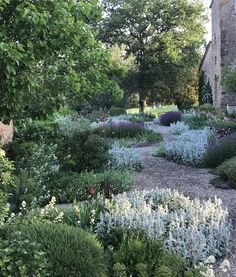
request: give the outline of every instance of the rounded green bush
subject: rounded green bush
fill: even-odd
[[[232,158],[227,160],[221,164],[221,165],[217,167],[217,172],[220,176],[222,178],[229,181],[230,186],[234,188],[236,188],[236,156]]]
[[[111,108],[109,112],[110,116],[114,116],[125,115],[126,113],[126,109],[125,108],[113,107],[115,108]]]
[[[103,277],[107,276],[106,266],[104,262],[104,255],[102,247],[95,237],[95,236],[81,229],[63,224],[49,223],[41,223],[34,223],[23,228],[23,230],[28,238],[28,239],[36,241],[41,244],[50,265],[50,277],[57,277],[68,276],[73,277]]]

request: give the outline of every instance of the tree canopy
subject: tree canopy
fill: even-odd
[[[121,96],[121,91],[114,77],[121,73],[119,66],[112,61],[108,52],[97,40],[93,28],[100,17],[101,11],[96,0],[85,1],[63,0],[44,1],[30,0],[1,0],[0,5],[0,92],[1,97],[0,108],[0,119],[31,117],[41,117],[50,113],[68,101],[74,102],[92,98],[104,91],[108,91],[117,97]]]
[[[136,63],[138,66],[138,90],[141,100],[151,95],[164,101],[175,102],[183,95],[182,90],[189,81],[187,77],[191,74],[198,64],[200,56],[199,49],[203,42],[203,38],[205,30],[204,21],[206,19],[203,6],[201,1],[181,0],[103,0],[104,10],[103,18],[100,24],[100,38],[105,42],[111,45],[125,45],[127,56],[134,55]]]

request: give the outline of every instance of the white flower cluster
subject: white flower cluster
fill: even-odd
[[[107,236],[115,227],[120,227],[137,229],[145,231],[149,235],[151,239],[162,240],[167,249],[181,254],[186,260],[186,266],[194,266],[204,261],[210,256],[218,257],[224,255],[227,249],[230,238],[230,232],[231,226],[227,211],[222,208],[221,200],[216,198],[215,201],[201,201],[198,199],[191,200],[176,191],[172,191],[169,189],[158,189],[151,191],[133,192],[128,195],[124,194],[115,197],[113,205],[108,208],[108,212],[101,214],[100,219],[96,227],[96,232],[101,236]]]
[[[185,132],[189,130],[189,126],[183,122],[177,121],[179,122],[173,123],[171,123],[170,126],[170,132],[174,135],[180,135]]]
[[[118,144],[120,143],[115,143],[109,151],[110,158],[109,165],[111,168],[118,169],[126,168],[137,169],[135,170],[141,169],[143,165],[142,162],[141,156],[137,149],[133,148],[127,148],[120,145]]]
[[[166,154],[167,158],[169,158],[177,162],[184,163],[182,164],[197,166],[201,165],[205,156],[208,144],[209,138],[214,135],[209,128],[206,128],[202,130],[190,130],[183,133],[174,141],[166,144],[165,146]]]

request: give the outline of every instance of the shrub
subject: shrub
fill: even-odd
[[[132,138],[136,136],[145,132],[144,124],[143,123],[133,122],[122,121],[120,122],[113,122],[104,124],[101,126],[93,130],[94,133],[105,137],[116,138]]]
[[[115,108],[111,108],[109,112],[110,116],[114,116],[125,115],[126,114],[126,110],[127,109],[123,108],[113,107]]]
[[[236,188],[236,157],[234,157],[224,162],[219,166],[217,168],[217,173],[224,179],[228,181],[231,187]]]
[[[150,239],[159,240],[163,240],[166,248],[182,255],[186,260],[187,266],[193,266],[204,261],[211,255],[218,257],[225,254],[230,240],[230,230],[231,228],[227,210],[222,209],[221,200],[217,199],[213,202],[211,200],[205,201],[201,201],[197,199],[190,200],[177,192],[167,189],[157,190],[151,191],[136,191],[129,194],[129,197],[125,194],[116,196],[112,205],[108,206],[108,212],[102,214],[96,228],[98,235],[104,240],[108,240],[113,229],[117,227],[126,228],[132,228],[144,231]]]
[[[133,148],[128,148],[121,146],[118,144],[113,144],[112,148],[109,151],[110,158],[109,165],[112,168],[118,169],[127,168],[138,170],[142,168],[142,162],[141,155],[139,154],[137,149]]]
[[[205,104],[199,106],[199,110],[201,111],[210,112],[214,112],[216,109],[213,105],[209,103],[205,103]]]
[[[56,152],[56,145],[48,144],[43,144],[39,145],[35,144],[31,149],[32,153],[28,153],[24,156],[19,161],[17,165],[18,169],[20,169],[27,170],[29,174],[35,181],[41,185],[45,184],[45,183],[50,181],[50,176],[59,171],[59,163],[57,158],[55,154]]]
[[[95,276],[99,277],[106,276],[106,267],[103,261],[104,255],[102,248],[94,236],[86,232],[81,229],[63,224],[49,223],[44,223],[35,223],[24,227],[23,230],[28,239],[36,241],[42,245],[42,248],[45,252],[50,265],[50,276],[54,277],[69,276]]]
[[[189,130],[189,126],[183,122],[179,122],[179,121],[175,123],[171,123],[170,126],[170,132],[175,135],[179,135]]]
[[[123,192],[128,190],[132,187],[133,183],[133,176],[129,171],[125,170],[107,170],[102,173],[96,173],[92,171],[88,172],[83,172],[79,174],[74,172],[59,172],[53,176],[51,181],[46,186],[46,191],[48,191],[50,196],[54,195],[59,203],[70,203],[75,200],[79,201],[87,199],[88,195],[87,191],[89,187],[93,188],[95,194],[102,193],[107,191],[106,187],[111,184],[112,188],[112,192],[115,194]]]
[[[27,239],[23,236],[21,232],[15,230],[8,238],[1,241],[0,258],[0,274],[2,277],[17,276],[35,276],[42,277],[49,276],[49,266],[46,257],[45,253],[41,250],[41,245],[32,240]]]
[[[81,132],[88,131],[90,128],[90,120],[83,117],[74,118],[70,116],[59,116],[56,120],[56,121],[58,124],[58,130],[60,134],[61,135],[65,137],[69,137],[73,135],[73,133],[77,132]]]
[[[160,267],[165,266],[167,267],[171,274],[171,277],[176,277],[181,276],[184,270],[184,259],[177,254],[171,253],[163,249],[163,244],[159,241],[150,239],[146,234],[136,230],[130,229],[125,229],[120,231],[120,240],[117,244],[114,251],[111,253],[112,257],[112,262],[117,264],[118,263],[125,266],[127,276],[155,277],[155,273]]]
[[[160,121],[161,125],[168,126],[170,126],[171,123],[176,123],[177,121],[181,121],[181,112],[177,111],[171,111],[173,112],[168,112],[164,114],[163,113],[160,117]]]
[[[11,204],[11,211],[14,212],[19,212],[20,207],[22,203],[22,201],[24,201],[29,205],[33,203],[34,202],[35,204],[36,197],[38,200],[39,196],[37,191],[38,183],[31,177],[27,171],[23,170],[16,176],[15,177],[15,185],[11,192],[9,199],[9,203]],[[48,197],[44,197],[41,194],[40,196],[46,201],[50,198]]]
[[[174,141],[166,144],[165,149],[165,153],[168,158],[180,163],[182,163],[186,165],[199,166],[203,164],[207,149],[209,139],[212,135],[212,131],[207,128],[202,130],[193,130],[187,131],[183,133]]]
[[[213,140],[209,142],[204,162],[207,167],[214,168],[221,164],[228,159],[229,159],[234,156],[236,156],[236,139],[235,135],[230,135],[232,136],[227,136],[219,140]]]
[[[13,164],[12,162],[8,160],[5,156],[5,152],[1,149],[0,150],[0,227],[3,222],[8,212],[8,208],[7,204],[10,192],[14,186],[13,169],[14,169]]]
[[[15,140],[19,142],[21,142],[32,141],[37,143],[42,142],[47,142],[55,140],[56,137],[57,139],[58,133],[58,123],[53,120],[48,120],[50,119],[46,120],[27,120],[23,122],[15,128],[14,139]]]
[[[217,121],[219,122],[214,122],[212,125],[213,127],[218,128],[230,129],[232,133],[233,132],[236,132],[236,122],[226,121]]]
[[[189,126],[189,129],[202,129],[210,125],[211,123],[208,118],[206,114],[196,113],[187,113],[182,115],[182,121]]]
[[[88,132],[74,132],[71,137],[66,137],[62,140],[58,141],[57,153],[60,163],[62,170],[70,170],[74,171],[79,172],[86,170],[99,170],[103,168],[108,162],[109,156],[108,152],[109,146],[108,142],[103,138],[97,135],[91,134]]]

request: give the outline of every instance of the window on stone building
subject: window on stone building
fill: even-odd
[[[217,57],[215,55],[215,66],[217,63]]]

